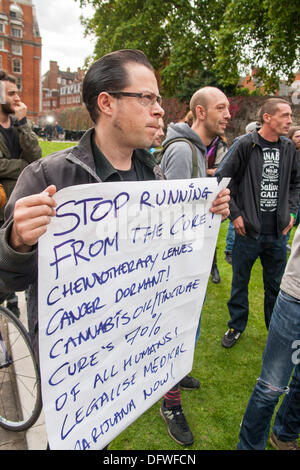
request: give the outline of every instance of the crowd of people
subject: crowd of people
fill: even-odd
[[[288,263],[287,258],[287,238],[292,228],[299,220],[300,170],[300,127],[291,129],[292,111],[290,103],[280,98],[267,98],[258,113],[258,120],[246,127],[245,134],[239,137],[229,147],[225,135],[230,118],[229,99],[219,88],[206,86],[196,91],[190,99],[190,110],[183,122],[171,123],[164,134],[164,112],[154,71],[146,56],[138,50],[122,50],[108,54],[92,64],[85,76],[83,84],[83,100],[95,126],[83,135],[76,147],[42,158],[36,136],[31,132],[26,119],[26,106],[21,102],[13,78],[1,71],[0,78],[5,87],[6,104],[0,104],[0,179],[4,192],[5,215],[0,232],[0,292],[7,300],[10,309],[16,303],[15,292],[26,290],[30,334],[38,358],[38,267],[37,258],[38,242],[55,213],[55,202],[52,196],[60,189],[77,184],[114,181],[135,181],[215,177],[220,181],[225,177],[231,177],[228,188],[221,191],[213,202],[210,210],[224,219],[230,218],[226,258],[232,265],[232,284],[228,308],[229,316],[228,329],[221,341],[223,348],[231,348],[239,341],[248,321],[248,286],[254,261],[260,258],[263,270],[265,322],[268,334],[261,373],[247,407],[241,427],[237,449],[265,449],[275,407],[282,393],[287,393],[277,414],[271,437],[271,444],[278,449],[299,449],[297,442],[300,431],[300,384],[299,361],[295,356],[295,344],[300,344],[300,280],[298,260],[300,253],[300,233],[297,229]],[[193,434],[184,415],[180,389],[200,389],[199,379],[188,375],[163,396],[160,411],[170,436],[180,445],[189,446],[194,442]],[[212,281],[217,284],[221,282],[215,251],[211,273]],[[195,345],[200,338],[200,321],[195,334]]]

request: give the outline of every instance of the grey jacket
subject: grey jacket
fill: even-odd
[[[32,251],[28,253],[18,253],[11,248],[8,242],[11,230],[13,213],[15,202],[22,197],[42,192],[49,184],[54,184],[58,190],[67,187],[82,184],[102,182],[96,173],[91,144],[91,135],[94,129],[90,129],[84,135],[77,146],[55,153],[39,160],[26,167],[18,180],[13,192],[6,206],[5,213],[5,222],[0,232],[0,295],[3,299],[9,291],[21,291],[28,289],[27,297],[29,330],[36,354],[38,350],[37,334],[38,330],[38,246],[33,247]],[[136,162],[137,170],[142,180],[163,179],[163,174],[153,157],[146,150],[140,149],[134,152],[134,158]]]
[[[161,163],[161,167],[164,174],[167,179],[187,179],[192,177],[192,152],[190,146],[185,142],[177,142],[170,145],[165,151]],[[188,139],[196,146],[198,157],[198,177],[206,177],[207,164],[206,159],[206,148],[198,135],[192,130],[188,124],[184,123],[171,123],[168,128],[166,138],[163,144],[176,137],[183,137]]]

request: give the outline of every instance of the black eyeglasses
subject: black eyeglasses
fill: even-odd
[[[117,91],[107,91],[108,94],[112,95],[121,96],[134,97],[138,98],[140,103],[144,106],[154,106],[157,102],[161,107],[162,103],[162,98],[160,95],[156,95],[153,93],[148,92],[140,93],[129,92]]]

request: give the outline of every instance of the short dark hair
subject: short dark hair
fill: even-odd
[[[85,104],[93,122],[96,123],[99,115],[99,110],[97,104],[98,95],[102,92],[107,91],[122,91],[125,87],[129,85],[128,80],[128,74],[125,65],[129,63],[137,63],[145,66],[154,72],[153,68],[146,56],[142,51],[130,49],[125,49],[112,52],[104,56],[92,64],[85,76],[83,82],[83,92],[82,90],[83,101]]]
[[[0,81],[10,81],[10,82],[15,84],[16,82],[16,78],[11,75],[7,74],[4,70],[0,70]]]
[[[270,98],[265,101],[265,102],[261,107],[258,113],[258,119],[261,123],[262,124],[264,123],[263,119],[263,115],[266,113],[273,115],[276,113],[279,104],[287,104],[290,106],[289,102],[281,98]]]
[[[300,131],[300,126],[295,126],[291,127],[287,135],[288,138],[291,139],[292,139],[295,133],[295,132]]]

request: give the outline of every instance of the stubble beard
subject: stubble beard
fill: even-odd
[[[3,113],[7,115],[12,114],[14,114],[14,110],[10,107],[12,106],[6,103],[5,103],[1,105],[2,111]]]

